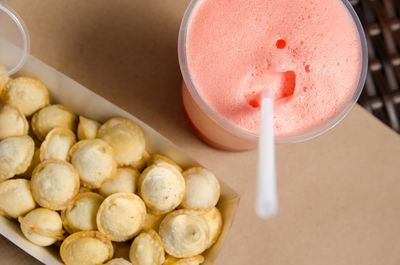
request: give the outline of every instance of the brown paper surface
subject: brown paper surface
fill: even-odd
[[[290,265],[330,264],[397,265],[400,261],[400,137],[358,106],[350,114],[340,125],[325,135],[306,143],[277,146],[277,166],[279,193],[279,215],[270,221],[260,221],[254,216],[253,206],[256,169],[256,152],[230,153],[215,150],[205,145],[194,136],[183,117],[180,101],[180,76],[176,48],[178,27],[188,0],[89,0],[85,1],[37,0],[10,0],[10,5],[16,9],[25,21],[31,33],[32,54],[139,118],[170,139],[200,162],[216,172],[219,177],[241,194],[241,200],[234,223],[215,264]],[[37,264],[35,260],[5,240],[0,240],[1,262],[7,264]]]

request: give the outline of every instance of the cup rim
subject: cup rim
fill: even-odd
[[[275,143],[292,143],[308,141],[325,133],[334,127],[344,119],[354,106],[361,94],[367,77],[368,67],[368,52],[366,35],[360,20],[351,3],[346,0],[338,0],[344,4],[352,17],[358,31],[361,44],[362,62],[359,80],[354,94],[347,104],[337,113],[322,124],[310,129],[295,135],[281,136],[275,137]],[[258,141],[258,135],[257,135],[235,125],[209,106],[200,95],[196,89],[191,77],[187,63],[186,46],[186,42],[190,17],[196,6],[196,5],[203,0],[191,0],[186,10],[180,26],[178,41],[178,55],[179,63],[182,75],[189,92],[195,101],[199,106],[207,115],[212,120],[226,130],[241,138],[252,141]]]
[[[0,78],[6,76],[12,75],[13,74],[22,68],[26,61],[28,57],[30,49],[30,39],[28,31],[26,26],[23,20],[22,19],[15,10],[14,10],[8,5],[6,0],[0,0],[0,12],[3,12],[9,16],[12,21],[16,24],[21,35],[23,44],[21,55],[18,61],[9,69],[6,72],[0,73]]]

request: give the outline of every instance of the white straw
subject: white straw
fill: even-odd
[[[275,161],[275,156],[273,124],[273,103],[274,101],[271,95],[265,94],[261,100],[261,109],[260,126],[258,150],[258,178],[257,187],[256,210],[258,216],[263,219],[267,219],[276,216],[278,208],[277,203],[276,178]]]

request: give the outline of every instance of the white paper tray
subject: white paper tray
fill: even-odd
[[[129,118],[134,121],[142,127],[146,135],[147,150],[151,153],[157,153],[165,155],[171,158],[184,168],[198,164],[195,160],[180,150],[177,146],[143,122],[132,115],[59,72],[32,56],[29,56],[25,65],[15,76],[24,75],[33,76],[39,79],[48,87],[51,97],[51,102],[62,104],[77,114],[103,122],[109,118],[117,116]],[[19,225],[16,221],[12,221],[0,216],[0,233],[9,240],[29,254],[45,264],[63,264],[59,257],[58,250],[55,246],[46,248],[36,246],[25,239],[20,230]],[[214,246],[204,253],[205,260],[204,265],[212,265],[222,246],[232,222],[239,200],[239,195],[221,181],[221,198],[218,205],[223,217],[224,223],[223,229],[221,235]],[[7,55],[11,55],[15,48],[13,45],[5,41],[0,38],[0,45],[5,45],[9,46],[10,54],[2,54],[1,59],[6,61]]]

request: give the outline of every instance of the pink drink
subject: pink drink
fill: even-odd
[[[348,8],[341,0],[217,0],[200,0],[191,3],[191,10],[186,16],[180,33],[180,60],[185,82],[188,86],[183,88],[183,99],[185,110],[191,123],[203,140],[219,148],[231,150],[241,150],[250,149],[256,146],[260,114],[259,101],[263,92],[272,91],[275,98],[274,130],[278,141],[289,142],[306,140],[322,133],[342,119],[357,99],[363,85],[366,65],[362,44],[363,36]]]

